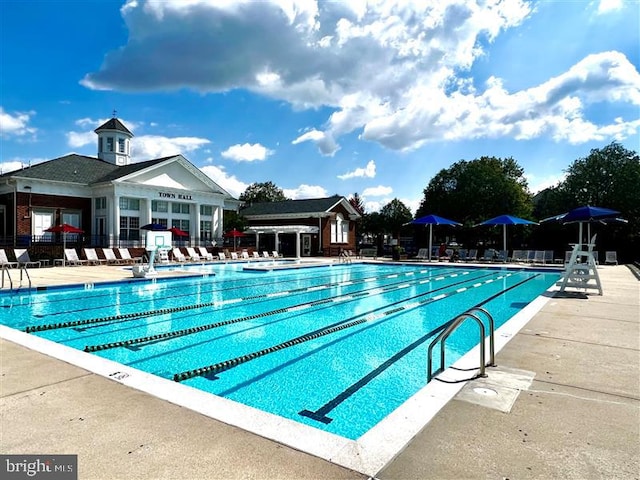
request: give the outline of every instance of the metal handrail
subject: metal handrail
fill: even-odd
[[[29,283],[29,287],[31,290],[32,285],[29,273],[28,272],[26,265],[21,265],[20,268],[20,285],[22,285],[23,273],[23,271],[26,275]]]
[[[10,288],[12,291],[13,289],[13,284],[11,276],[9,270],[9,265],[3,264],[2,267],[2,281],[1,286],[0,288],[4,288],[5,280],[5,270],[9,280]]]
[[[427,381],[429,382],[436,375],[444,370],[445,363],[445,350],[444,345],[448,337],[468,318],[475,320],[479,327],[480,339],[479,345],[480,355],[480,372],[475,376],[465,380],[469,380],[479,377],[486,377],[485,366],[495,366],[494,329],[494,319],[488,311],[479,307],[475,307],[455,318],[450,325],[441,332],[430,344],[428,348],[427,369]],[[473,313],[475,311],[480,312],[486,315],[489,321],[489,328],[490,360],[488,364],[485,363],[485,326],[479,317]],[[440,358],[441,362],[440,367],[436,372],[432,372],[432,353],[433,349],[437,343],[440,343]]]
[[[476,311],[480,312],[486,315],[489,322],[489,341],[490,359],[486,366],[494,367],[496,366],[495,361],[495,323],[493,318],[491,314],[485,309],[481,307],[473,307],[466,312],[469,313]]]

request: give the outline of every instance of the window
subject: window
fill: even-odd
[[[180,229],[186,232],[190,232],[190,221],[186,219],[178,220],[180,219],[176,219],[172,220],[172,226]]]
[[[200,205],[200,214],[202,215],[211,216],[213,213],[213,207],[210,205]]]
[[[335,219],[331,223],[331,243],[348,243],[349,222],[344,220],[342,214],[337,214]]]
[[[118,138],[118,152],[121,153],[125,153],[125,139],[123,138]]]
[[[98,151],[101,152],[103,151],[103,138],[101,137],[99,137],[99,147]]]
[[[204,241],[211,240],[212,238],[212,222],[208,220],[201,220],[200,223],[200,239]]]
[[[125,241],[138,241],[140,238],[139,221],[139,217],[134,217],[120,216],[120,232],[119,239]]]
[[[114,151],[114,141],[113,137],[107,137],[107,151],[112,152]]]
[[[139,199],[132,198],[126,197],[121,197],[119,200],[119,205],[121,210],[139,210]]]
[[[177,214],[189,214],[190,212],[190,204],[173,202],[172,205],[172,213]]]
[[[157,212],[167,213],[168,211],[168,202],[166,201],[152,200],[152,204],[151,207],[152,211]]]
[[[99,197],[95,199],[95,209],[98,210],[106,210],[107,206],[107,198],[105,197]]]

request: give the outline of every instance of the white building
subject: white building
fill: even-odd
[[[51,226],[66,223],[84,229],[85,242],[101,246],[140,246],[144,237],[141,227],[154,222],[169,228],[174,226],[190,234],[188,240],[193,244],[210,245],[211,240],[223,238],[223,210],[237,210],[239,202],[180,154],[131,164],[130,142],[133,135],[117,118],[113,118],[95,130],[98,137],[98,157],[71,154],[15,171],[0,175],[0,238],[7,244],[22,244],[50,240],[51,234],[44,231]]]

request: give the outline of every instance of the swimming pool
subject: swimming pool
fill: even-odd
[[[244,272],[242,263],[191,267],[206,276],[167,280],[141,281],[0,295],[2,324],[179,383],[355,441],[426,386],[426,350],[431,340],[455,317],[477,305],[489,310],[498,328],[558,280],[559,272],[393,264],[352,264],[269,272]],[[447,367],[478,344],[478,328],[470,322],[454,332],[447,344]]]

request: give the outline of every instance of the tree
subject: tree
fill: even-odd
[[[424,197],[417,212],[418,217],[433,213],[472,225],[489,218],[502,214],[509,214],[526,218],[531,216],[533,207],[523,168],[512,158],[483,157],[470,161],[460,160],[447,169],[441,170],[430,182],[424,190]]]
[[[244,216],[237,212],[232,210],[225,210],[223,218],[223,228],[225,232],[232,230],[237,230],[242,231],[246,230],[248,224]]]
[[[382,207],[380,214],[384,223],[394,238],[398,238],[403,225],[411,221],[413,218],[411,211],[405,204],[395,197],[391,202]]]
[[[282,189],[276,186],[273,182],[269,181],[270,182],[259,182],[251,184],[240,196],[239,200],[243,202],[247,205],[254,203],[259,203],[281,201],[287,200]]]
[[[348,200],[351,205],[360,215],[364,215],[365,211],[365,208],[362,199],[356,191]]]

